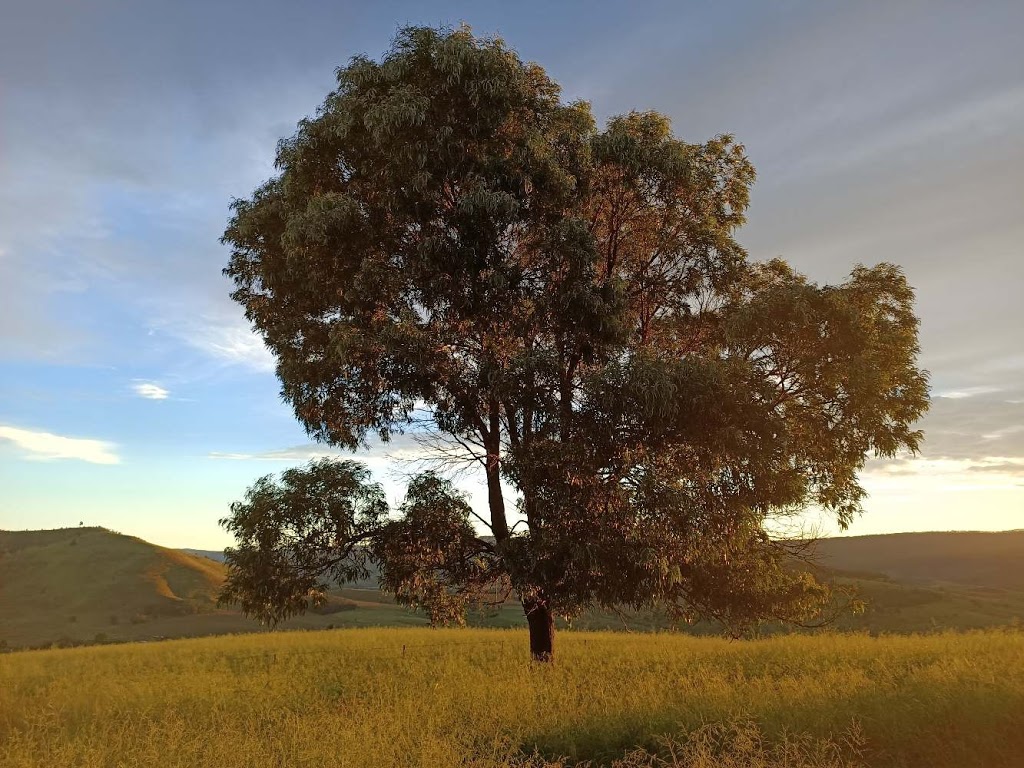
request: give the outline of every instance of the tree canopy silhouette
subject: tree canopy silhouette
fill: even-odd
[[[597,127],[586,102],[562,103],[559,88],[539,66],[523,62],[499,40],[477,38],[467,29],[408,28],[379,62],[358,56],[337,72],[338,87],[277,151],[277,174],[234,208],[226,233],[234,295],[275,356],[282,394],[310,435],[321,443],[353,449],[427,423],[431,434],[449,441],[448,454],[479,463],[489,493],[483,535],[472,524],[473,510],[440,474],[415,477],[398,515],[388,513],[381,491],[355,462],[318,462],[257,483],[223,523],[236,535],[225,596],[271,622],[307,607],[328,580],[354,577],[371,560],[380,566],[382,586],[440,621],[458,620],[468,606],[512,589],[525,609],[535,659],[553,654],[554,618],[597,606],[665,607],[680,618],[712,617],[737,628],[762,619],[802,620],[820,610],[828,590],[790,565],[786,546],[769,535],[771,521],[813,505],[833,512],[844,527],[858,513],[864,493],[857,476],[867,457],[916,450],[921,436],[912,426],[928,406],[927,377],[917,366],[918,342],[912,290],[896,265],[856,266],[843,284],[817,286],[779,260],[753,263],[734,238],[747,206],[755,169],[730,135],[692,144],[674,137],[668,119],[656,112],[630,113]],[[503,483],[516,504],[507,510]]]

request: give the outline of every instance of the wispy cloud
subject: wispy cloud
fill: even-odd
[[[153,329],[169,335],[211,358],[225,364],[242,366],[258,372],[272,372],[275,367],[275,359],[260,337],[239,312],[217,311],[208,312],[186,320],[182,319],[183,312],[168,313],[169,318],[153,324]]]
[[[786,172],[807,178],[816,173],[833,174],[860,169],[886,156],[898,155],[917,147],[932,145],[947,145],[953,141],[966,142],[976,139],[979,132],[985,130],[1002,129],[1019,116],[1024,108],[1024,87],[1013,87],[974,98],[941,110],[931,108],[921,115],[888,115],[886,124],[877,126],[859,136],[849,136],[847,146],[841,151],[809,155],[806,159],[792,164]]]
[[[311,443],[267,451],[247,452],[227,452],[213,451],[207,454],[207,458],[219,460],[307,461],[319,458],[350,458],[362,461],[372,461],[384,459],[395,460],[418,460],[440,455],[437,448],[421,443],[414,432],[395,435],[386,443],[371,437],[369,448],[353,452],[319,444]]]
[[[218,324],[211,322],[195,331],[190,338],[190,344],[213,356],[231,364],[239,364],[260,371],[273,371],[275,366],[274,358],[260,337],[245,325]]]
[[[348,455],[341,451],[312,444],[307,446],[297,446],[289,448],[269,451],[248,453],[244,452],[210,452],[207,457],[216,460],[255,460],[278,461],[304,461],[325,457],[340,458]]]
[[[934,458],[905,456],[894,460],[872,460],[865,471],[866,474],[887,476],[910,475],[932,476],[944,474],[954,474],[967,472],[998,473],[1024,475],[1024,458],[996,456],[981,458]]]
[[[935,397],[949,399],[962,399],[984,394],[994,393],[999,391],[998,387],[984,386],[975,386],[952,390],[942,391],[935,393]]]
[[[934,399],[930,410],[921,423],[925,437],[921,452],[927,459],[949,459],[982,462],[1005,459],[1024,460],[1024,403],[1020,403],[1021,389],[1004,388],[994,392],[980,386],[973,388],[958,388],[953,398],[948,393]]]
[[[973,464],[967,468],[967,471],[974,472],[989,472],[1014,475],[1024,477],[1024,459],[1001,459],[998,457],[994,457],[986,461]]]
[[[158,400],[164,400],[168,398],[170,393],[167,389],[153,382],[143,381],[138,381],[132,385],[132,388],[137,395],[145,399]]]
[[[99,464],[118,464],[120,460],[112,443],[100,440],[68,437],[42,431],[25,429],[9,426],[0,426],[0,440],[9,441],[25,452],[25,458],[36,460],[72,459]]]

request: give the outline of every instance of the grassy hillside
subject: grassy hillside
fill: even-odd
[[[173,638],[262,631],[262,626],[233,610],[217,609],[216,595],[225,577],[225,565],[211,559],[161,547],[101,528],[75,528],[43,531],[0,531],[0,646],[11,648],[43,645]],[[356,598],[337,593],[320,609],[283,624],[282,629],[312,629],[339,626],[425,625],[428,621],[380,598],[375,592],[355,592]]]
[[[927,584],[945,583],[965,586],[1024,591],[1024,529],[1001,532],[923,532],[829,538],[820,540],[815,547],[821,565],[831,570],[866,575],[874,580],[881,574],[894,580]],[[181,551],[223,562],[225,553],[221,550],[186,550]]]
[[[225,554],[224,550],[206,550],[183,548],[185,549],[178,550],[188,554],[199,557],[204,557],[219,562],[225,562]]]
[[[174,550],[158,547],[136,538],[120,535],[97,527],[44,531],[0,532],[0,614],[4,617],[0,638],[14,645],[44,637],[92,638],[98,633],[116,631],[116,627],[148,622],[157,619],[209,613],[215,610],[216,594],[226,574],[223,565]]]
[[[973,768],[1019,768],[1024,750],[1024,634],[1010,631],[878,638],[861,635],[789,636],[742,642],[664,634],[564,633],[553,666],[532,665],[521,631],[390,629],[255,635],[0,655],[0,765],[16,768],[35,766],[301,766],[473,768],[571,766],[588,759],[600,765],[718,768]],[[654,762],[652,752],[667,757],[674,748],[679,762]]]
[[[818,543],[817,549],[822,565],[841,570],[882,574],[894,580],[919,584],[946,584],[988,589],[1024,592],[1024,530],[1001,532],[944,532],[908,533],[824,539]]]
[[[11,647],[189,637],[261,631],[260,625],[234,611],[215,607],[216,593],[226,574],[222,562],[160,547],[96,527],[51,531],[0,532],[0,645]],[[935,568],[928,572],[920,565],[915,573],[935,573],[942,578],[903,581],[890,574],[901,566],[898,550],[887,546],[888,536],[823,541],[824,562],[841,565],[843,570],[826,569],[825,576],[855,589],[868,606],[862,616],[843,615],[836,628],[872,632],[912,632],[1004,626],[1024,618],[1024,590],[1002,589],[992,583],[1014,583],[1018,534],[983,534],[958,548],[962,564],[971,560],[971,541],[985,541],[989,579],[977,587],[953,581],[957,573],[981,573],[934,554]],[[284,623],[281,629],[321,629],[333,627],[424,626],[427,619],[402,608],[373,588],[338,589],[323,608]],[[572,627],[591,630],[622,629],[641,631],[669,628],[666,618],[650,612],[619,614],[593,612],[578,618]],[[473,626],[508,628],[525,624],[520,606],[510,603],[485,616],[471,616]],[[930,534],[911,534],[902,539],[902,551],[915,553],[918,536],[930,541]],[[693,634],[718,634],[719,627],[704,624],[682,628]],[[863,540],[881,538],[873,550]],[[789,631],[782,627],[765,627],[764,632]],[[1012,543],[1009,547],[997,543],[1004,535]],[[875,551],[894,553],[892,557],[874,556]]]

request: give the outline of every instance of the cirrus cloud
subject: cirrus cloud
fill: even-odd
[[[274,372],[276,360],[262,339],[237,308],[220,306],[198,314],[182,305],[168,303],[150,323],[150,333],[167,335],[204,354],[207,358],[225,365],[237,365],[258,373]]]

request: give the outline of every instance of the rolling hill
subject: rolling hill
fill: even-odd
[[[225,561],[225,555],[224,550],[205,550],[185,548],[180,550],[181,551],[194,556],[206,558],[222,563]]]
[[[98,528],[79,528],[42,531],[0,532],[0,637],[12,644],[34,641],[41,637],[93,637],[122,625],[140,624],[154,619],[210,613],[216,609],[216,594],[225,577],[224,565]]]
[[[817,543],[817,554],[822,565],[834,569],[883,575],[893,580],[921,585],[953,585],[1001,590],[1024,591],[1024,530],[1001,532],[942,532],[904,533],[823,539]]]
[[[33,531],[0,531],[0,647],[17,648],[56,644],[68,645],[95,642],[158,639],[262,631],[263,627],[234,610],[217,607],[217,594],[226,574],[224,563],[183,551],[164,548],[142,540],[97,527]],[[334,626],[427,625],[425,617],[410,614],[373,591],[347,590],[332,595],[325,606],[282,624],[282,628],[323,628]]]
[[[227,572],[216,551],[171,550],[100,528],[78,528],[46,531],[0,531],[0,646],[14,647],[196,636],[260,631],[262,626],[233,610],[217,607],[215,598]],[[1006,625],[1024,618],[1024,531],[1000,533],[923,533],[829,539],[818,542],[818,558],[823,576],[854,590],[868,605],[863,615],[844,615],[836,624],[839,629],[884,633],[976,628]],[[280,625],[284,628],[310,629],[351,626],[425,626],[426,617],[405,610],[367,583],[336,589],[325,606]],[[626,627],[637,630],[667,628],[666,620],[654,613],[611,614],[593,611],[572,622],[579,629],[613,629]],[[511,602],[487,616],[471,617],[471,625],[515,627],[524,623],[520,607]],[[686,630],[702,634],[717,632],[716,626],[699,624]]]

